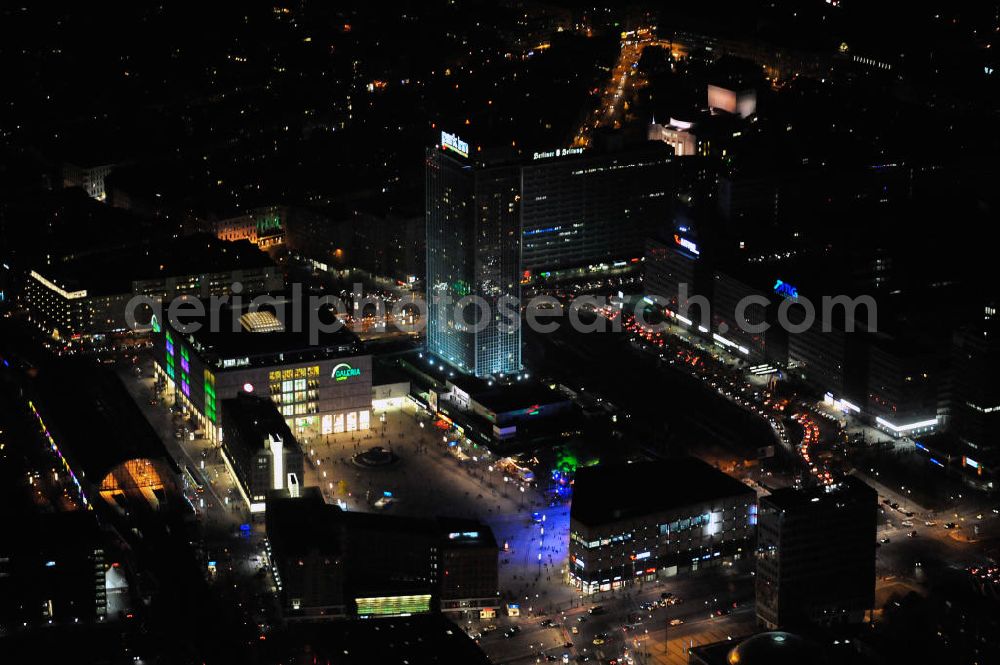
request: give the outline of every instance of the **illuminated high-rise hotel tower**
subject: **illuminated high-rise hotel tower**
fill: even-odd
[[[428,149],[426,163],[427,298],[428,302],[427,350],[460,371],[480,377],[490,377],[515,374],[521,370],[521,334],[517,321],[520,296],[520,170],[516,164],[490,165],[473,158],[467,143],[453,135],[442,132],[440,145]]]

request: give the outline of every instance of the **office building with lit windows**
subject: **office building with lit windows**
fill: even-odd
[[[25,285],[24,300],[30,320],[52,338],[71,343],[75,340],[131,331],[126,315],[130,300],[140,297],[155,302],[164,302],[183,297],[205,298],[231,294],[234,284],[239,283],[242,294],[247,297],[278,290],[284,287],[284,278],[271,258],[248,242],[226,242],[205,234],[199,234],[161,243],[136,245],[78,256],[30,270]],[[133,313],[138,327],[144,331],[152,310],[141,304]]]
[[[343,510],[335,504],[326,504],[318,488],[307,488],[300,499],[269,496],[266,517],[267,548],[286,621],[405,616],[439,611],[456,617],[494,617],[499,605],[498,582],[498,546],[488,525],[465,519],[440,517],[429,519]]]
[[[426,286],[428,305],[427,350],[460,371],[482,377],[516,374],[521,370],[521,338],[519,325],[506,325],[519,316],[520,292],[520,170],[516,163],[491,164],[470,153],[470,145],[451,134],[442,132],[440,144],[426,151]],[[470,297],[479,297],[489,310],[488,315],[470,303]]]
[[[757,545],[756,604],[758,621],[768,629],[787,628],[808,625],[831,625],[863,622],[866,611],[874,608],[875,578],[875,557],[878,499],[876,491],[856,478],[849,476],[835,484],[804,489],[784,488],[760,499]]]
[[[62,166],[62,187],[80,187],[86,192],[88,196],[99,201],[103,202],[107,199],[106,179],[117,166],[113,163],[103,163],[99,160],[77,160],[77,163],[65,162]]]
[[[197,332],[182,333],[166,323],[155,322],[153,340],[157,375],[162,377],[180,403],[191,408],[210,439],[218,441],[225,401],[234,398],[242,392],[269,398],[295,434],[317,435],[368,430],[370,426],[372,394],[372,360],[357,337],[345,328],[316,334],[314,340],[307,330],[287,330],[274,312],[234,313],[231,308],[221,310],[217,331],[212,331],[207,318]],[[237,331],[228,327],[234,315],[241,326]]]
[[[618,149],[594,150],[570,149],[536,153],[521,166],[522,277],[529,279],[551,275],[580,276],[626,268],[636,269],[643,255],[646,238],[667,227],[671,221],[673,150],[661,142],[645,142]]]
[[[242,391],[236,397],[222,401],[222,447],[225,462],[236,480],[241,495],[252,513],[263,512],[268,492],[284,490],[291,497],[299,497],[303,478],[303,454],[298,442],[272,399]]]
[[[976,460],[1000,459],[1000,384],[995,380],[1000,366],[1000,320],[995,303],[984,306],[984,315],[981,321],[967,325],[955,332],[952,344],[952,368],[951,372],[952,394],[950,400],[951,428],[967,450],[966,465],[982,473]]]
[[[696,458],[683,458],[644,463],[583,468],[577,472],[570,516],[569,568],[568,581],[582,592],[588,594],[627,586],[638,580],[646,581],[717,565],[727,565],[752,554],[757,511],[756,494],[751,488]]]

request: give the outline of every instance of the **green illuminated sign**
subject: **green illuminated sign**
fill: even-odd
[[[360,376],[361,370],[353,367],[346,363],[340,363],[333,368],[332,377],[337,381],[345,381],[350,378]]]
[[[273,230],[281,230],[281,219],[280,215],[275,213],[276,214],[270,214],[259,217],[255,220],[258,232],[258,233],[262,233]]]

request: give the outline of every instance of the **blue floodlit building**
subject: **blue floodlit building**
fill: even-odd
[[[426,165],[427,298],[428,302],[427,350],[460,371],[480,377],[516,374],[521,370],[521,338],[519,326],[508,324],[519,317],[520,289],[520,222],[519,218],[520,186],[519,168],[514,164],[490,165],[470,158],[470,146],[455,136],[442,132],[441,144],[427,150]],[[469,302],[476,296],[491,310],[486,316]]]

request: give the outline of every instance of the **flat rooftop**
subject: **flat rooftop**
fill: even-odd
[[[299,498],[280,498],[275,494],[269,497],[266,516],[268,536],[273,546],[283,552],[304,552],[314,547],[339,549],[341,532],[348,538],[364,539],[364,531],[403,533],[444,540],[452,547],[497,547],[497,542],[490,527],[474,520],[439,516],[427,518],[342,510],[337,504],[326,504],[317,487],[308,487]]]
[[[490,661],[475,642],[464,631],[441,614],[432,613],[412,616],[311,624],[303,622],[291,625],[284,631],[285,640],[268,640],[269,647],[281,651],[273,654],[284,662],[314,661],[342,665],[394,664],[449,665],[489,665]],[[282,649],[279,644],[294,645]]]
[[[151,243],[144,243],[83,255],[36,269],[39,274],[68,291],[85,290],[91,295],[113,295],[131,292],[133,282],[191,275],[200,275],[241,269],[246,270],[262,269],[276,266],[269,256],[247,240],[231,242],[221,240],[209,234],[199,234]]]
[[[762,498],[760,503],[768,503],[780,510],[791,510],[807,508],[818,510],[826,510],[832,502],[841,503],[848,502],[869,502],[874,511],[877,504],[877,492],[858,478],[851,476],[847,476],[837,483],[829,486],[817,486],[799,489],[790,487],[779,489],[768,496]]]
[[[585,524],[596,525],[692,505],[719,498],[754,494],[754,490],[697,458],[681,458],[622,465],[602,465],[580,469],[576,476],[570,517]]]
[[[341,510],[335,505],[334,519],[344,524],[350,534],[352,530],[369,530],[399,532],[404,532],[441,538],[454,547],[497,547],[495,536],[488,525],[471,519],[440,517],[427,518]]]
[[[373,385],[384,385],[398,383],[410,383],[412,379],[411,375],[395,363],[379,357],[373,357]]]
[[[273,401],[267,398],[241,393],[234,398],[222,400],[223,426],[235,429],[235,438],[229,435],[224,442],[228,445],[239,445],[252,454],[263,448],[264,441],[271,435],[279,437],[285,446],[297,445],[296,439]]]
[[[471,398],[484,407],[495,413],[502,413],[526,408],[533,405],[545,405],[569,401],[569,398],[560,392],[545,385],[537,383],[514,383],[514,384],[499,386],[473,394]]]
[[[300,498],[277,498],[280,494],[274,494],[268,498],[265,517],[267,537],[277,557],[291,557],[303,555],[314,549],[322,553],[337,556],[342,553],[341,533],[332,519],[334,512],[340,510],[338,506],[326,504],[318,488],[314,487],[305,487]]]
[[[302,306],[301,325],[295,326],[295,302],[286,301],[287,311],[286,323],[293,328],[272,332],[251,332],[241,326],[239,318],[246,311],[224,307],[218,312],[218,330],[212,330],[211,317],[207,303],[204,317],[196,318],[182,312],[178,319],[185,325],[195,322],[202,323],[200,330],[188,333],[173,332],[187,341],[205,362],[219,368],[225,368],[224,361],[228,359],[247,359],[250,367],[280,363],[306,362],[366,354],[366,348],[356,335],[345,326],[333,331],[317,330],[314,336],[308,328],[313,317],[306,305]],[[333,310],[320,310],[315,320],[326,326],[332,325],[337,317]]]

